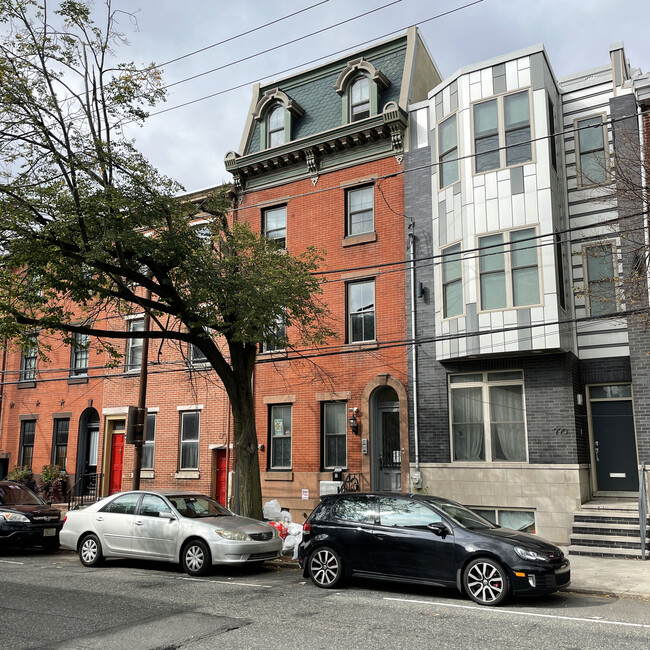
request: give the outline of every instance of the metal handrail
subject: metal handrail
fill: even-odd
[[[363,475],[360,473],[349,473],[343,481],[341,485],[338,489],[338,493],[351,492],[359,492],[360,490],[361,476]]]
[[[99,493],[103,475],[102,473],[83,474],[67,492],[68,500],[68,510],[75,509],[87,504],[95,502],[99,499]]]
[[[647,551],[647,523],[648,505],[647,492],[646,469],[646,463],[644,462],[640,464],[639,479],[639,520],[640,528],[641,550],[641,556],[642,560],[647,560],[649,559]]]

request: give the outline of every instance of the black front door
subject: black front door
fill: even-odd
[[[637,458],[634,423],[631,400],[618,400],[616,401],[591,401],[592,429],[593,435],[597,485],[598,491],[638,491],[638,481]]]

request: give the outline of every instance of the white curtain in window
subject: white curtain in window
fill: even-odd
[[[524,419],[523,415],[522,386],[518,385],[510,386],[490,386],[490,395],[491,427],[493,452],[493,460],[521,461],[526,462],[526,449]]]
[[[455,460],[465,460],[476,461],[485,459],[484,440],[483,411],[482,390],[479,386],[470,388],[454,389],[452,393],[452,414],[453,420],[454,454]]]
[[[533,532],[535,523],[533,512],[517,511],[499,511],[499,524],[503,527],[515,530],[520,530],[529,532]]]

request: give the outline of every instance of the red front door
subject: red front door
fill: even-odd
[[[213,492],[214,498],[222,504],[226,505],[227,470],[227,455],[225,449],[214,449],[213,464]]]
[[[122,491],[123,454],[124,454],[125,434],[113,434],[112,439],[111,462],[109,488],[109,492],[111,495]]]

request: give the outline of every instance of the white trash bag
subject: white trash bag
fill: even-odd
[[[263,516],[265,520],[272,521],[281,521],[281,514],[282,512],[281,507],[277,499],[274,499],[270,501],[265,503],[263,507]]]

